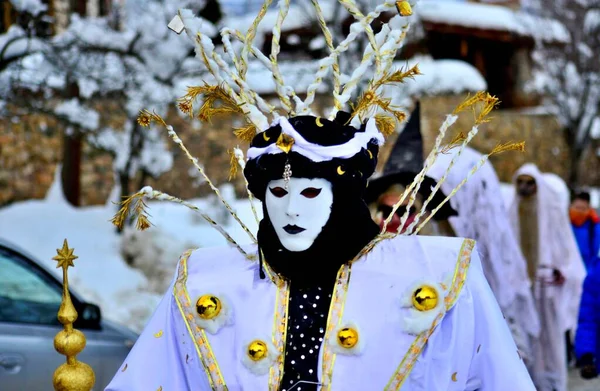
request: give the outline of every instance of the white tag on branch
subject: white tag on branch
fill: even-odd
[[[167,27],[178,34],[181,34],[185,27],[183,21],[179,15],[176,15],[170,22]]]

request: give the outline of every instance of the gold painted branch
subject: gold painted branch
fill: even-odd
[[[86,341],[84,334],[80,331],[73,328],[73,324],[76,320],[78,315],[76,310],[72,302],[68,288],[68,267],[74,266],[73,261],[78,258],[74,254],[74,249],[69,248],[67,240],[65,238],[62,249],[57,249],[58,255],[53,258],[58,263],[57,268],[63,268],[63,296],[61,305],[58,312],[58,318],[60,322],[65,327],[55,337],[54,342],[54,346],[58,353],[66,356],[66,362],[57,368],[53,376],[53,382],[54,390],[59,391],[90,391],[94,385],[95,381],[95,376],[92,368],[88,365],[77,360],[75,356],[85,349]]]

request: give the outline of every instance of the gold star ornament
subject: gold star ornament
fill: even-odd
[[[73,261],[79,257],[73,254],[75,249],[69,248],[68,243],[66,238],[61,249],[57,249],[57,254],[59,254],[51,259],[57,261],[57,268],[67,268],[74,265]]]

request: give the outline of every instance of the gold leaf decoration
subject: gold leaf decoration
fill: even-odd
[[[455,115],[465,110],[469,109],[473,110],[475,117],[475,124],[478,125],[491,121],[490,113],[500,102],[498,98],[484,91],[480,91],[471,97],[470,95],[456,107],[453,113]],[[479,112],[477,112],[476,105],[480,107]]]
[[[241,140],[250,143],[253,139],[257,132],[257,129],[255,125],[251,123],[248,123],[244,126],[239,128],[235,128],[234,131],[234,135]]]
[[[154,335],[155,338],[159,338],[163,336],[164,333],[163,330],[161,330],[156,333]]]
[[[142,110],[138,116],[137,120],[138,124],[144,127],[148,127],[152,122],[157,122],[166,127],[167,125],[166,123],[161,116],[153,112],[151,112],[147,110]]]
[[[395,118],[389,117],[391,116],[381,114],[377,114],[375,117],[376,125],[379,131],[386,137],[388,137],[394,133],[396,128],[396,122]]]
[[[465,134],[463,132],[459,132],[450,142],[450,143],[442,148],[440,152],[443,154],[446,154],[450,152],[450,151],[458,146],[463,143],[466,138]]]
[[[490,153],[490,155],[493,155],[501,153],[508,151],[512,151],[525,152],[525,142],[518,142],[516,143],[508,143],[498,144]]]
[[[215,115],[224,114],[230,114],[234,113],[243,114],[242,110],[236,102],[221,85],[210,85],[206,82],[204,85],[188,87],[186,95],[179,99],[179,107],[181,111],[187,114],[193,115],[192,106],[192,102],[199,98],[203,98],[203,102],[198,112],[198,118],[204,122],[210,122]]]
[[[120,203],[121,207],[119,210],[111,220],[111,223],[120,229],[122,229],[128,218],[132,215],[137,218],[136,224],[136,228],[140,230],[144,230],[150,227],[151,224],[148,218],[147,207],[143,199],[145,192],[139,192],[129,197]]]
[[[236,178],[238,171],[238,162],[234,152],[232,150],[228,150],[228,154],[230,155],[230,169],[229,173],[228,180],[229,181]]]
[[[192,100],[190,100],[183,98],[178,103],[178,107],[182,113],[187,114],[191,117],[193,116],[193,105]]]

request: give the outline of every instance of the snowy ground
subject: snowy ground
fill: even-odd
[[[150,289],[150,282],[144,273],[127,265],[120,253],[121,238],[109,221],[117,210],[114,205],[74,208],[62,200],[57,189],[52,189],[47,199],[22,202],[0,209],[0,237],[13,243],[26,250],[60,278],[60,273],[52,259],[66,237],[75,251],[75,255],[79,256],[70,272],[70,286],[86,300],[100,305],[105,317],[127,325],[139,331],[158,303],[160,295]],[[170,249],[163,253],[163,262],[174,266],[180,253],[187,248],[227,245],[219,233],[185,207],[169,203],[151,202],[149,212],[154,226],[149,231],[156,231],[160,247]],[[221,221],[225,220],[225,226],[234,239],[240,243],[250,243],[250,238],[238,226],[223,218],[219,219],[220,206],[210,199],[192,200],[199,207],[210,210],[210,215]],[[240,216],[253,232],[257,227],[249,207],[249,201],[236,201],[233,207],[240,211]],[[172,278],[174,267],[167,278]]]
[[[579,375],[577,370],[574,369],[569,372],[569,382],[568,391],[596,391],[600,390],[600,379],[588,380],[583,380]]]

